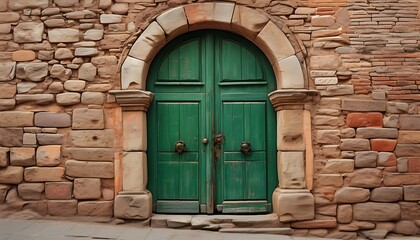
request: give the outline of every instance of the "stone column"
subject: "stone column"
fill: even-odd
[[[114,213],[115,218],[132,219],[146,219],[150,217],[152,213],[152,195],[146,188],[148,179],[147,172],[147,117],[146,113],[153,98],[152,93],[141,90],[114,90],[109,93],[115,95],[117,103],[122,107],[123,135],[122,172],[122,189],[115,198]]]
[[[278,185],[273,194],[273,207],[281,222],[287,222],[314,219],[315,213],[314,202],[314,198],[311,192],[309,191],[312,186],[313,159],[312,152],[310,118],[310,112],[306,109],[310,109],[311,103],[317,95],[316,91],[295,89],[297,90],[277,90],[269,94],[269,98],[276,111],[277,117],[277,161]]]

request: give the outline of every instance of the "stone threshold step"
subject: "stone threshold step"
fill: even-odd
[[[292,235],[294,230],[290,228],[223,228],[219,230],[219,232],[230,233],[247,233],[266,234],[273,234],[288,235]]]
[[[262,228],[269,229],[290,228],[290,224],[286,223],[281,223],[275,213],[270,214],[260,215],[177,215],[155,214],[151,217],[151,227],[156,228],[184,228],[208,230],[217,231],[221,229],[232,229],[245,228],[260,229]]]

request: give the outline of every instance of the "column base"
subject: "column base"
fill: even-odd
[[[152,214],[152,195],[148,190],[143,192],[121,192],[116,196],[114,206],[114,215],[116,218],[127,219],[133,219],[142,220],[150,218]]]
[[[309,190],[305,189],[284,189],[276,188],[273,194],[273,204],[274,212],[278,215],[280,222],[289,222],[303,220],[307,220],[314,219],[315,215],[315,207],[314,198],[312,194]]]

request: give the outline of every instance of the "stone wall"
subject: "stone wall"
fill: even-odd
[[[371,238],[381,238],[395,234],[415,235],[419,233],[420,195],[420,92],[420,23],[419,2],[414,0],[288,0],[236,0],[236,4],[257,9],[291,31],[286,33],[293,45],[301,48],[300,58],[306,63],[309,88],[320,91],[320,101],[311,108],[314,155],[314,173],[315,219],[290,223],[296,235],[324,236],[342,238],[356,238],[358,234]],[[122,62],[136,39],[155,17],[168,9],[191,2],[177,0],[0,0],[0,206],[4,212],[30,209],[41,215],[64,216],[113,216],[113,196],[121,189],[119,176],[114,173],[119,171],[123,141],[121,108],[108,91],[120,88],[120,70]]]

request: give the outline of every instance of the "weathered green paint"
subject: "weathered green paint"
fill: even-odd
[[[254,45],[234,34],[218,31],[197,31],[182,36],[169,43],[158,55],[152,64],[149,76],[147,89],[155,93],[155,97],[148,114],[148,151],[149,183],[148,188],[153,192],[154,212],[193,213],[203,212],[211,213],[217,209],[222,212],[231,213],[271,212],[271,195],[277,183],[276,171],[275,124],[274,112],[268,100],[267,93],[273,91],[275,87],[274,75],[266,58]],[[212,142],[213,136],[219,133],[224,134],[224,141],[217,155]],[[186,147],[185,153],[174,152],[174,145],[179,140],[185,141]],[[249,155],[241,152],[241,143],[245,141],[251,143],[252,151]],[[209,139],[207,144],[201,143],[204,138]]]

